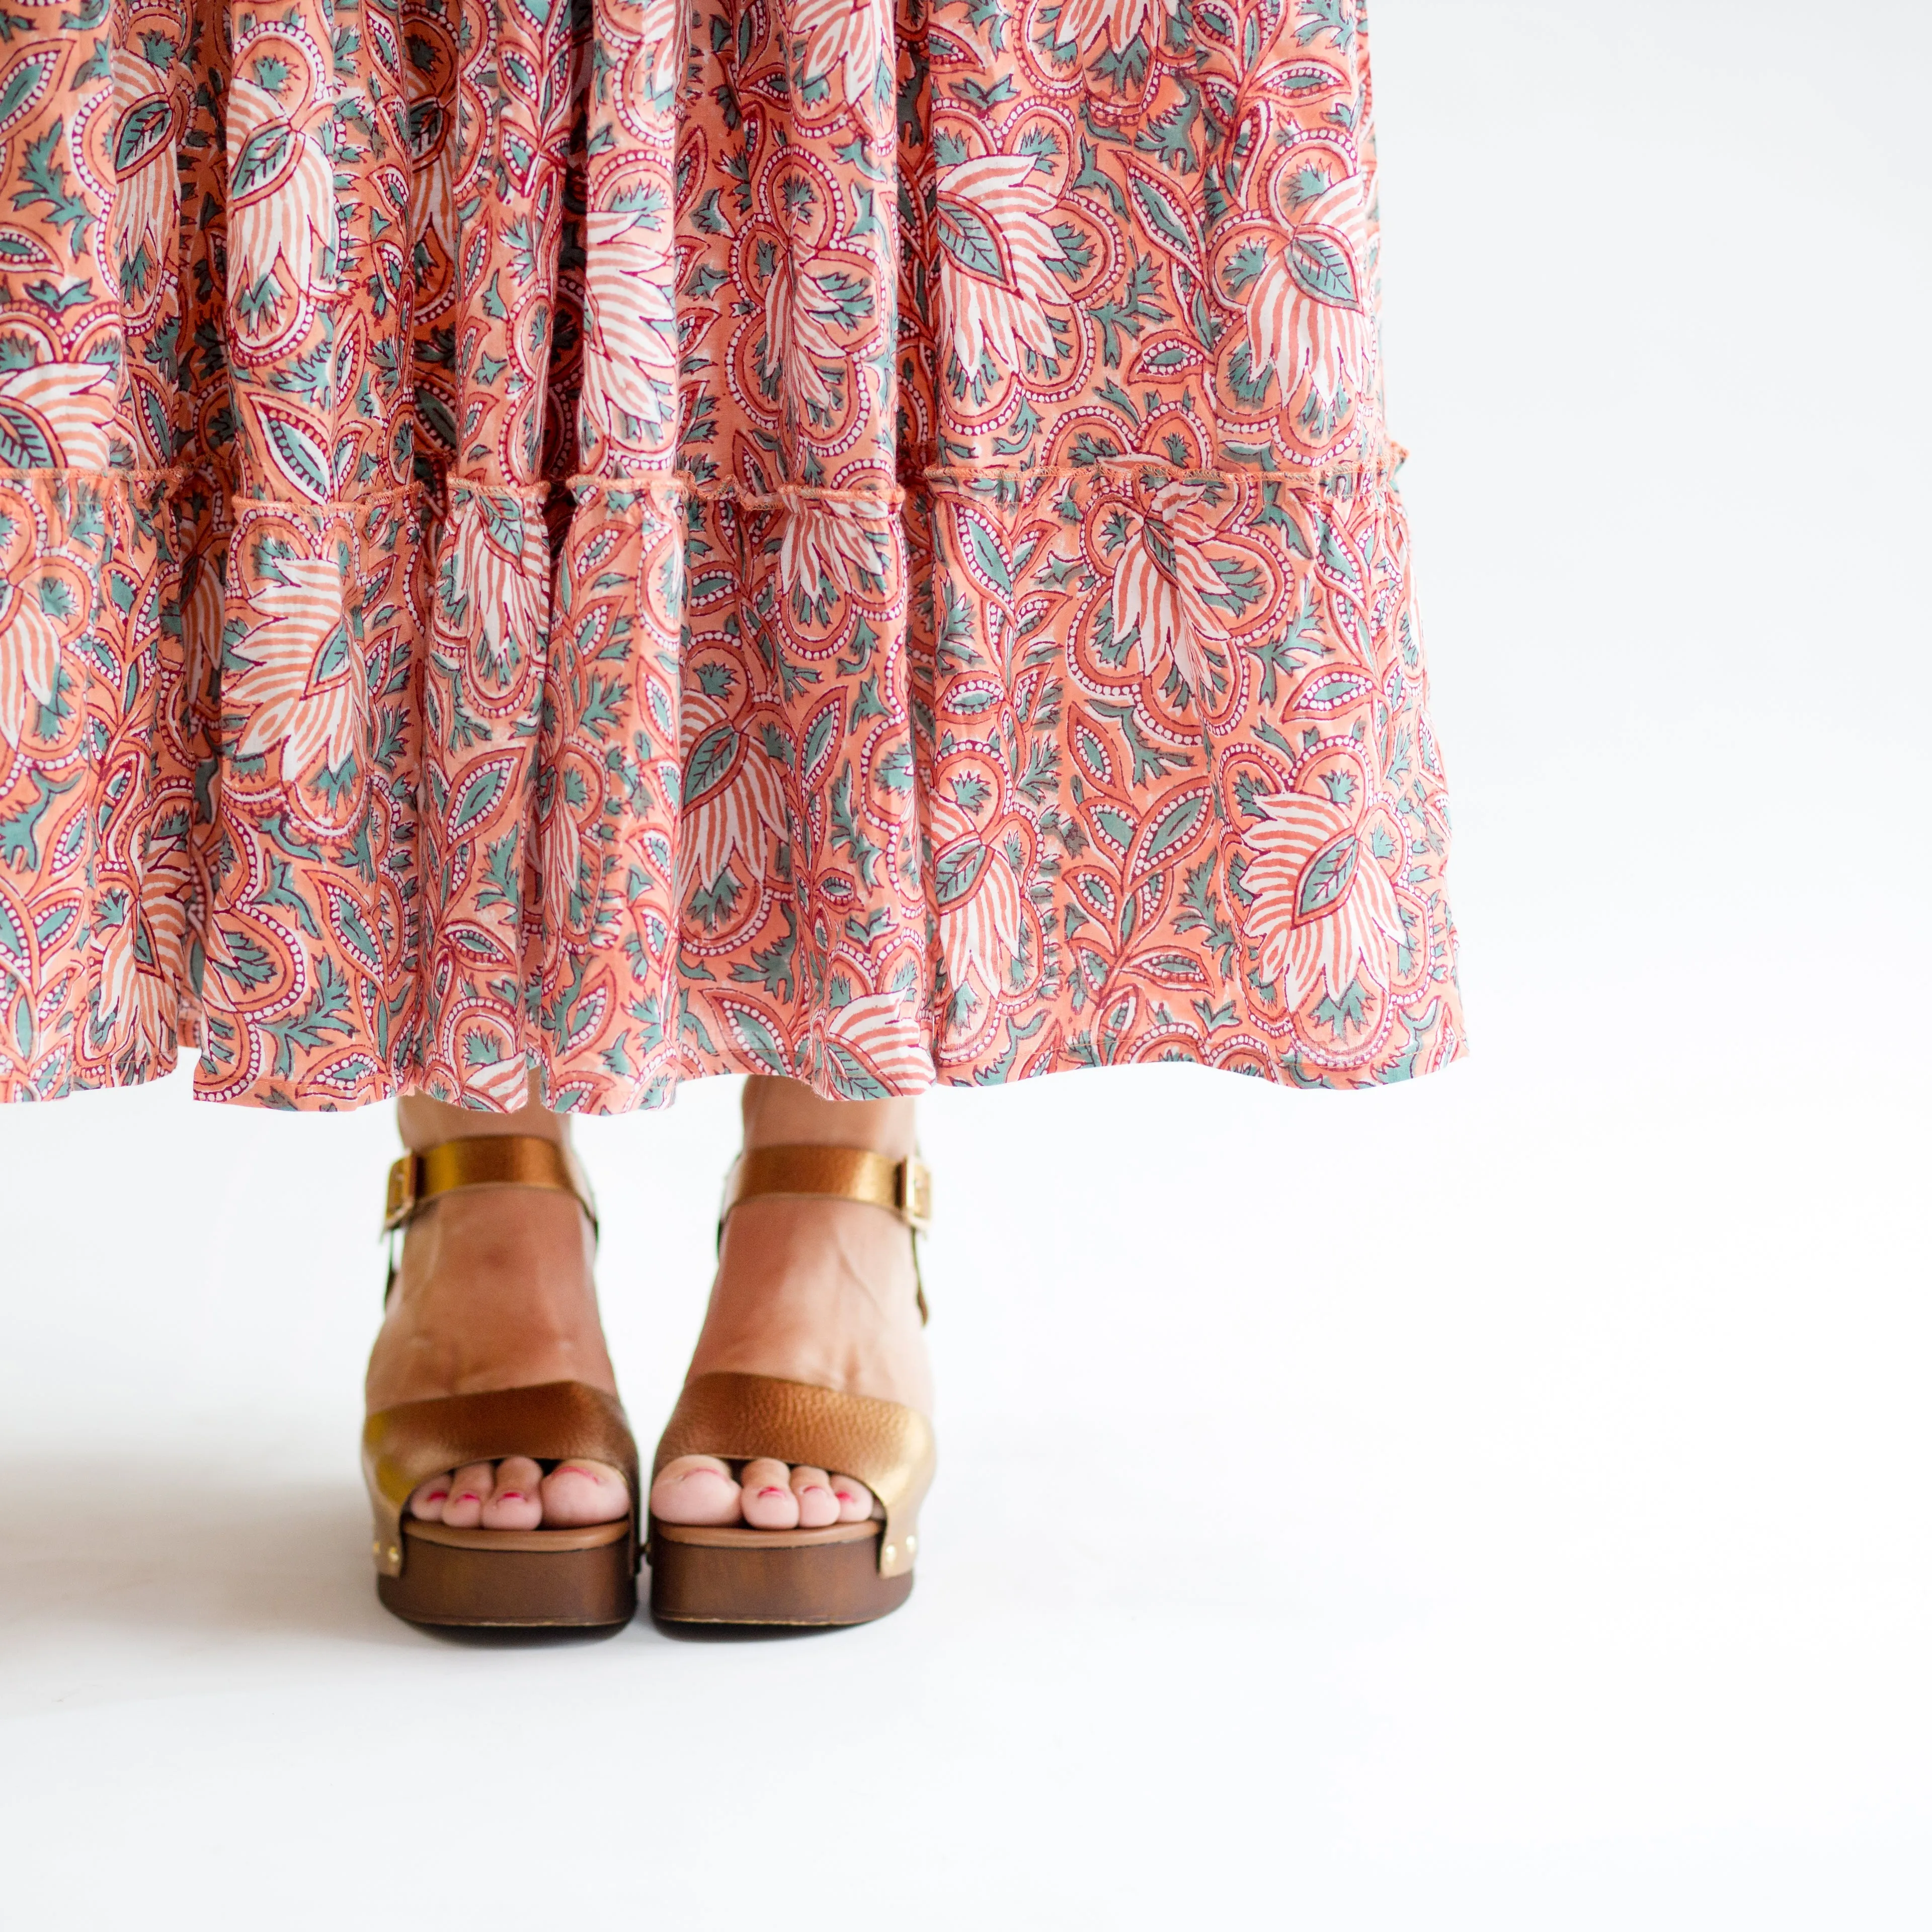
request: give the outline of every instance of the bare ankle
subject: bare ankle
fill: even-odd
[[[747,1148],[790,1144],[863,1147],[899,1160],[915,1150],[915,1103],[910,1098],[846,1102],[826,1100],[801,1082],[777,1076],[757,1076],[746,1082],[742,1102],[744,1143]]]

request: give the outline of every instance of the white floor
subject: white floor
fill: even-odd
[[[934,1100],[926,1128],[944,1219],[930,1255],[946,1466],[910,1607],[871,1630],[765,1642],[675,1642],[642,1624],[606,1645],[504,1654],[428,1640],[376,1609],[353,1456],[359,1365],[380,1294],[372,1219],[388,1125],[191,1107],[184,1084],[0,1114],[0,1916],[10,1928],[551,1928],[596,1922],[692,1928],[1293,1927],[1312,1932],[1916,1931],[1932,1918],[1932,1421],[1928,1408],[1925,648],[1927,172],[1917,90],[1932,62],[1932,16],[1914,4],[1672,8],[1376,0],[1394,396],[1430,597],[1439,723],[1460,788],[1458,895],[1477,1058],[1439,1082],[1344,1100],[1162,1069]],[[583,1141],[608,1208],[605,1296],[627,1396],[644,1430],[664,1411],[698,1315],[734,1092],[714,1083],[660,1118],[589,1125]]]

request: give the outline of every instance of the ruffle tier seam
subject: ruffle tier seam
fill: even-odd
[[[1390,444],[1382,454],[1300,470],[1264,468],[1256,463],[1207,468],[1177,465],[1160,458],[1128,454],[1084,464],[1029,468],[1005,465],[931,466],[891,484],[842,488],[784,482],[761,491],[734,480],[700,483],[680,471],[618,477],[586,473],[529,484],[445,475],[436,486],[418,480],[331,499],[272,496],[225,491],[226,507],[232,517],[262,512],[334,518],[363,514],[396,502],[418,502],[434,508],[472,495],[514,500],[525,508],[538,509],[560,481],[580,502],[603,496],[665,495],[678,502],[730,502],[746,511],[831,504],[886,512],[900,507],[920,487],[977,495],[1025,490],[1037,495],[1050,488],[1127,475],[1204,486],[1261,481],[1328,492],[1342,483],[1388,483],[1406,459],[1407,451]],[[194,481],[220,487],[216,473],[199,465],[148,468],[0,468],[0,482],[52,482],[165,490]]]

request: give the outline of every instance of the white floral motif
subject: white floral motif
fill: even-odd
[[[58,679],[62,632],[57,620],[46,610],[32,583],[0,582],[0,739],[16,748],[37,709],[52,704]]]
[[[1242,875],[1242,892],[1251,898],[1246,923],[1258,946],[1261,976],[1280,986],[1290,1005],[1298,1006],[1319,990],[1330,1000],[1342,1000],[1359,974],[1382,988],[1390,982],[1395,950],[1404,939],[1404,929],[1390,878],[1365,839],[1358,800],[1353,807],[1298,790],[1257,801],[1263,816],[1244,835],[1254,854]]]
[[[1026,353],[1052,358],[1059,349],[1046,305],[1058,294],[1050,262],[1061,254],[1050,224],[1056,200],[1031,155],[980,156],[939,171],[937,210],[942,297],[950,323],[951,348],[962,370],[976,371],[984,353],[1009,371],[1022,368]]]
[[[880,130],[890,125],[894,96],[892,66],[888,55],[891,44],[891,11],[878,0],[793,0],[784,12],[784,28],[790,40],[790,70],[795,94],[808,106],[828,94],[849,105],[868,125]],[[842,87],[831,85],[842,68]]]
[[[1090,64],[1103,35],[1115,54],[1124,52],[1138,38],[1150,52],[1160,47],[1172,11],[1163,0],[1062,0],[1054,26],[1054,44],[1080,49],[1084,65]]]
[[[1171,662],[1198,703],[1212,688],[1214,668],[1208,646],[1227,644],[1231,633],[1214,600],[1226,598],[1228,587],[1207,548],[1217,532],[1201,508],[1209,496],[1206,485],[1176,478],[1151,488],[1136,488],[1136,514],[1129,520],[1129,536],[1116,565],[1113,586],[1114,629],[1119,637],[1137,632],[1141,661],[1150,676],[1159,676]]]
[[[1272,369],[1286,404],[1306,386],[1324,410],[1332,409],[1346,388],[1362,392],[1376,351],[1369,282],[1366,183],[1363,176],[1352,173],[1294,210],[1286,236],[1269,250],[1267,264],[1246,292],[1246,302],[1250,367],[1256,377]]]
[[[131,318],[151,313],[166,281],[174,259],[181,197],[180,174],[171,109],[165,92],[157,90],[128,101],[117,121],[116,194],[112,213],[116,260]],[[145,84],[152,88],[161,78],[152,67],[130,59],[117,64],[116,80],[123,86]]]
[[[828,589],[845,593],[861,587],[878,588],[886,570],[883,553],[890,538],[881,524],[880,510],[797,493],[784,493],[791,497],[784,518],[778,557],[778,578],[784,589],[816,600]]]
[[[226,213],[232,324],[253,351],[262,353],[278,345],[301,326],[306,304],[334,288],[333,260],[338,234],[338,212],[332,164],[318,140],[292,123],[278,96],[241,74],[230,86],[228,106],[232,196]]]
[[[654,184],[632,188],[616,197],[614,206],[593,208],[586,216],[586,310],[581,403],[587,446],[600,436],[632,454],[658,454],[676,420],[677,339],[672,217],[668,196]]]
[[[826,260],[786,239],[772,242],[772,262],[764,298],[764,339],[760,355],[761,371],[784,398],[789,412],[832,412],[838,405],[834,382],[842,379],[851,359],[833,328],[847,314],[838,292],[844,283],[841,265]]]
[[[0,428],[14,449],[28,454],[31,466],[99,472],[110,461],[115,375],[112,365],[50,361],[10,369],[0,375]]]
[[[542,542],[542,532],[515,501],[476,490],[455,505],[453,530],[442,569],[435,642],[437,656],[452,668],[466,670],[476,694],[488,694],[515,687],[532,651],[542,651],[548,628],[548,586],[540,550],[534,559],[526,553]]]
[[[256,619],[236,649],[224,687],[246,716],[234,746],[242,756],[265,757],[279,751],[284,781],[312,806],[328,793],[316,781],[340,776],[366,742],[369,702],[363,666],[350,634],[345,612],[345,560],[332,551],[313,558],[286,554],[271,560],[254,589],[250,603]]]
[[[734,722],[721,697],[714,697],[701,687],[686,692],[682,706],[681,759],[684,784],[677,863],[680,899],[687,904],[694,893],[711,892],[736,859],[746,879],[764,877],[770,848],[788,837],[788,819],[778,766],[761,746],[749,741],[742,725]]]
[[[941,791],[929,800],[940,942],[949,992],[956,1002],[978,992],[975,1019],[982,1017],[1004,987],[1019,950],[1023,914],[1022,881],[1000,845],[987,842],[969,814]],[[964,1010],[955,1013],[956,1023],[967,1019]]]

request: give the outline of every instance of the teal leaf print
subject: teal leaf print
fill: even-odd
[[[16,405],[0,398],[0,467],[18,470],[55,467],[60,460],[51,443],[32,414]]]
[[[1333,843],[1315,856],[1304,874],[1297,896],[1296,916],[1298,920],[1315,916],[1332,909],[1346,897],[1354,876],[1359,856],[1359,840],[1352,834]]]
[[[230,190],[238,200],[273,180],[287,160],[298,137],[286,122],[270,122],[248,138],[234,160]]]
[[[962,842],[946,849],[934,856],[933,877],[938,904],[942,910],[958,904],[969,896],[990,856],[988,848],[977,838]]]
[[[760,1070],[778,1076],[789,1076],[792,1071],[790,1063],[773,1028],[756,1009],[736,1000],[720,998],[718,1002],[730,1031],[740,1048]]]
[[[453,842],[470,837],[492,815],[508,784],[509,775],[500,761],[476,771],[462,786],[452,808],[448,823],[448,836]]]
[[[719,724],[703,735],[694,746],[685,768],[681,802],[686,808],[718,782],[730,768],[736,756],[740,734],[729,722]]]
[[[326,502],[332,492],[331,471],[326,452],[320,442],[301,424],[287,416],[262,410],[262,414],[268,444],[280,468],[311,501]]]
[[[999,244],[988,225],[976,211],[958,200],[943,198],[938,201],[934,229],[936,237],[950,255],[968,272],[988,280],[1004,284],[1009,280]]]
[[[58,69],[62,55],[57,48],[45,46],[27,53],[17,60],[0,85],[0,134],[9,130],[43,97]]]
[[[155,149],[168,143],[172,131],[172,113],[166,101],[152,98],[139,102],[125,115],[116,135],[114,158],[117,170],[127,173]],[[0,97],[0,119],[4,118],[7,107],[4,97]]]
[[[1184,259],[1192,260],[1198,253],[1190,214],[1183,201],[1166,184],[1136,167],[1129,170],[1129,187],[1132,200],[1155,234]]]
[[[1198,791],[1178,800],[1167,808],[1157,820],[1136,869],[1138,873],[1152,868],[1175,848],[1190,842],[1207,814],[1208,800],[1205,791]]]
[[[1285,257],[1291,276],[1303,291],[1318,301],[1333,306],[1354,308],[1360,305],[1354,268],[1347,250],[1339,242],[1317,228],[1299,230],[1289,241]]]

